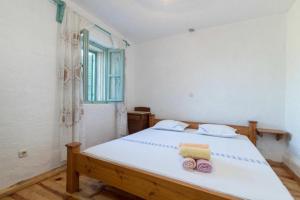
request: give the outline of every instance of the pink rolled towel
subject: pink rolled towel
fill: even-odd
[[[207,173],[211,173],[212,169],[212,166],[211,162],[207,160],[200,159],[196,161],[196,170],[200,172]]]
[[[184,158],[183,163],[183,168],[187,169],[191,169],[191,170],[196,168],[196,161],[192,158]]]

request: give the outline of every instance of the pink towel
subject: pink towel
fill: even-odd
[[[185,158],[183,161],[183,168],[188,169],[195,169],[196,167],[196,161],[194,159],[190,158]]]
[[[212,166],[211,162],[207,160],[200,159],[196,161],[196,170],[200,172],[207,173],[211,173],[212,169]]]

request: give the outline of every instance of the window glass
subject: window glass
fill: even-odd
[[[82,41],[81,60],[84,70],[84,97],[85,103],[102,103],[119,102],[123,101],[124,77],[124,50],[112,49],[106,48],[92,41],[88,41],[88,31],[82,31]]]

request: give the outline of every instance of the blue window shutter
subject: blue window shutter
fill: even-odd
[[[83,75],[84,87],[84,101],[89,101],[88,96],[88,83],[87,85],[88,79],[88,64],[89,56],[88,58],[89,50],[89,31],[85,29],[81,31],[81,39],[82,57],[82,61],[83,71],[84,77]]]
[[[122,102],[124,98],[124,50],[116,49],[110,49],[108,52],[108,63],[106,72],[106,90],[107,102]]]
[[[96,84],[96,79],[97,57],[97,53],[90,50],[88,54],[88,59],[87,76],[87,90],[88,94],[87,98],[89,102],[93,102],[96,101],[96,89],[97,91]]]

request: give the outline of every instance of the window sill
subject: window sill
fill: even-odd
[[[115,102],[84,102],[83,105],[104,105],[115,104],[123,102],[124,101],[117,101]]]

